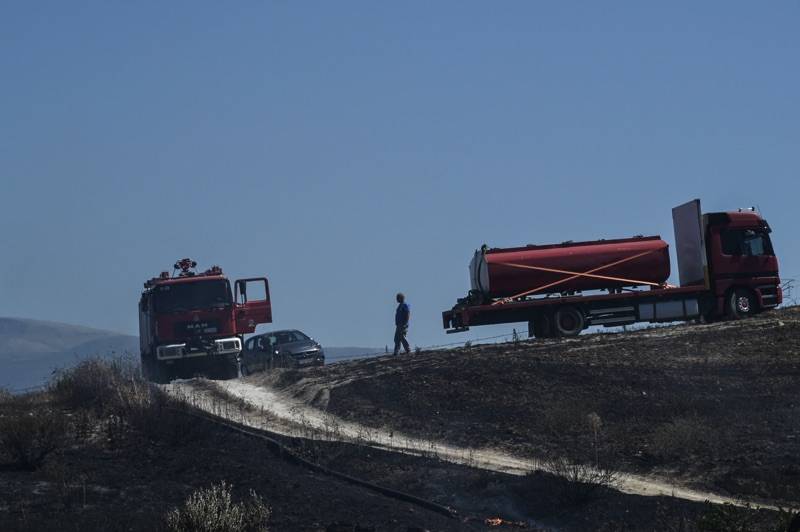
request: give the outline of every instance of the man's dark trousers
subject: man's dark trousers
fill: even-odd
[[[401,342],[407,354],[411,351],[406,337],[408,330],[408,325],[397,325],[394,338],[395,345],[394,350],[394,354],[396,355],[399,353]]]

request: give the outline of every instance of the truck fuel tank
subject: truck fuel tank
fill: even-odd
[[[470,263],[470,273],[472,290],[481,294],[486,299],[493,299],[557,293],[663,284],[670,275],[668,244],[658,236],[638,236],[631,238],[530,246],[511,248],[489,248],[485,246],[476,251]]]

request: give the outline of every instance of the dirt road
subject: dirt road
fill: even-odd
[[[494,449],[471,449],[417,438],[390,430],[371,428],[362,424],[343,420],[311,406],[302,400],[292,398],[271,388],[237,380],[214,383],[231,398],[209,392],[207,384],[199,385],[197,381],[188,380],[175,382],[165,388],[172,394],[182,397],[205,411],[254,427],[285,435],[353,442],[381,449],[422,456],[433,456],[448,462],[514,475],[525,475],[534,471],[544,471],[552,473],[541,460],[517,457]],[[628,474],[618,474],[614,486],[624,493],[646,496],[669,496],[690,501],[739,504],[743,501],[713,493],[680,486],[663,480]],[[240,408],[243,404],[231,399],[243,400],[250,408]],[[773,508],[767,504],[760,507]]]

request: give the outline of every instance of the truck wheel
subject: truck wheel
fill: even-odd
[[[170,383],[169,379],[168,370],[156,361],[147,359],[146,359],[141,362],[142,376],[146,381],[158,384]]]
[[[529,337],[544,338],[549,338],[553,337],[553,333],[552,320],[550,316],[546,314],[541,314],[529,322]]]
[[[579,309],[573,306],[565,306],[560,308],[555,312],[554,323],[554,327],[559,336],[566,337],[573,337],[578,335],[583,330],[585,322],[583,314]]]
[[[753,293],[749,290],[739,288],[732,291],[728,298],[728,313],[731,318],[736,319],[741,319],[752,315],[757,312],[757,304]]]
[[[222,380],[226,380],[238,378],[239,374],[239,368],[237,363],[232,363],[226,360],[220,362],[217,367],[217,371],[215,373],[217,379]]]
[[[143,363],[142,371],[145,379],[150,382],[158,384],[170,384],[170,369],[163,364],[151,360]]]
[[[141,374],[142,378],[146,381],[151,381],[151,375],[150,364],[148,360],[144,359],[140,359],[140,366]]]

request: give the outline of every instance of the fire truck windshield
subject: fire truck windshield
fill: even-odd
[[[215,280],[211,281],[202,281],[162,285],[155,287],[155,311],[164,313],[223,307],[230,305],[232,301],[230,286],[227,280]]]

